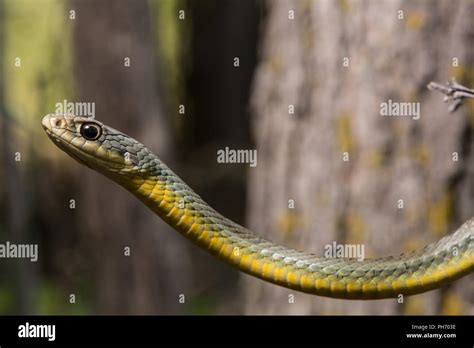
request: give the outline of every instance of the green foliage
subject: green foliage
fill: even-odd
[[[215,314],[215,311],[217,307],[217,305],[214,300],[208,297],[204,296],[200,295],[202,296],[198,296],[190,301],[189,308],[189,313],[195,315],[210,315]]]
[[[168,107],[174,112],[176,112],[180,104],[184,103],[186,77],[187,73],[185,67],[189,66],[186,61],[189,57],[189,42],[192,19],[186,5],[185,0],[164,0],[158,1],[154,0],[150,2],[150,7],[153,18],[152,23],[154,32],[155,50],[158,56],[158,68],[160,76],[164,76],[162,88],[166,95]],[[180,11],[184,11],[184,19],[180,19]],[[170,120],[176,120],[175,116]]]
[[[93,312],[90,304],[86,299],[89,297],[83,295],[83,291],[75,292],[75,303],[70,303],[70,294],[59,288],[54,283],[44,282],[43,283],[39,290],[37,309],[38,314],[43,315],[81,315],[90,314]]]
[[[56,103],[65,99],[73,99],[72,50],[72,22],[69,17],[67,2],[60,0],[37,1],[27,0],[4,0],[2,4],[4,10],[2,27],[3,45],[1,52],[2,58],[3,83],[5,113],[12,122],[10,145],[14,151],[21,151],[23,157],[29,160],[22,162],[21,170],[27,173],[35,173],[35,156],[45,155],[46,152],[37,150],[43,148],[40,144],[48,142],[39,125],[43,114],[54,112]],[[0,313],[18,313],[16,306],[20,300],[18,293],[15,289],[19,286],[17,277],[10,277],[15,270],[10,263],[3,263],[0,267],[0,272],[13,281],[0,284]],[[34,298],[39,297],[38,310],[43,314],[55,312],[56,314],[85,312],[84,308],[77,305],[69,307],[58,307],[51,289],[42,287],[37,288],[28,289]],[[24,234],[33,239],[37,238],[35,225]],[[28,221],[29,216],[21,217]],[[1,238],[7,238],[4,233]]]
[[[30,127],[37,124],[43,114],[54,111],[55,103],[65,98],[69,98],[72,92],[72,88],[71,21],[64,1],[58,0],[42,1],[20,0],[6,0],[4,4],[5,10],[4,34],[5,46],[3,57],[5,103],[11,114],[28,130],[40,132],[41,127]],[[19,57],[21,65],[15,66]]]
[[[15,292],[12,286],[11,287],[11,283],[7,284],[4,283],[0,285],[0,314],[4,315],[5,314],[13,314],[15,311]]]

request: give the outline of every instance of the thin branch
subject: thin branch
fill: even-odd
[[[428,89],[433,91],[437,91],[445,95],[443,101],[446,102],[453,102],[449,107],[449,111],[453,112],[460,106],[461,106],[465,98],[470,98],[474,99],[474,89],[470,89],[458,83],[454,79],[450,82],[447,82],[445,86],[435,82],[431,82],[427,85]]]

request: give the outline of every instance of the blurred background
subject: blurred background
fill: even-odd
[[[440,94],[426,90],[428,81],[444,82],[454,77],[466,86],[474,87],[474,1],[383,0],[355,1],[278,0],[274,1],[198,0],[0,0],[0,242],[39,243],[39,261],[0,259],[0,314],[474,314],[474,279],[471,275],[438,290],[397,301],[343,301],[308,295],[275,286],[243,274],[218,261],[177,234],[127,192],[105,178],[75,162],[52,144],[40,127],[40,119],[64,100],[94,102],[97,119],[140,140],[156,153],[212,206],[228,217],[266,237],[292,247],[322,254],[326,243],[364,243],[366,257],[383,256],[421,247],[442,237],[474,215],[474,103],[468,102],[454,114],[449,114]],[[380,103],[388,100],[421,102],[421,119],[380,117]],[[216,151],[227,146],[236,149],[258,149],[258,165],[254,169],[244,164],[217,164]]]

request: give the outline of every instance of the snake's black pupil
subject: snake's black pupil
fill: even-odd
[[[82,134],[86,139],[93,140],[97,138],[99,133],[97,126],[93,125],[87,125],[87,124],[82,127]]]

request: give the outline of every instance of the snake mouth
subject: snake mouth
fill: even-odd
[[[53,133],[47,128],[44,125],[43,128],[49,138],[55,143],[61,143],[61,139]]]

